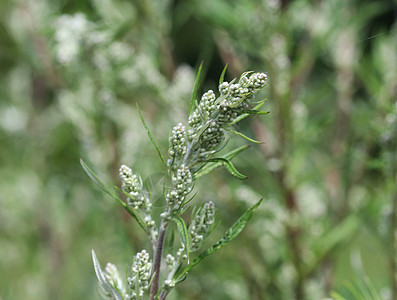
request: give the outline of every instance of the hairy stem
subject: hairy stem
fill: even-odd
[[[161,262],[163,249],[168,223],[164,221],[164,218],[161,223],[159,236],[158,237],[157,243],[156,250],[154,253],[153,269],[152,274],[154,274],[153,281],[151,285],[150,292],[150,300],[154,300],[155,299],[158,292],[159,287],[160,271]]]

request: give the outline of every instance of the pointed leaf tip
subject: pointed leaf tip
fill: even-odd
[[[219,80],[219,85],[221,85],[224,81],[225,74],[228,66],[228,65],[227,63],[221,73]]]
[[[229,173],[233,175],[235,177],[241,180],[244,180],[248,178],[248,176],[241,174],[235,167],[229,159],[225,158],[213,158],[207,161],[212,162],[218,162],[225,166],[225,167]]]
[[[156,150],[161,161],[166,168],[167,168],[167,164],[166,164],[165,160],[162,155],[160,149],[154,139],[144,119],[138,104],[137,103],[137,107],[138,113],[140,117],[142,123],[146,131],[149,138]]]
[[[194,85],[190,103],[189,112],[189,116],[192,114],[197,105],[197,96],[200,79],[202,69],[203,65],[203,61],[202,61],[199,67],[196,77]]]

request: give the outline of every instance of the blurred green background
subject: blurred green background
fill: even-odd
[[[214,89],[224,65],[228,64],[227,80],[249,70],[266,72],[271,82],[258,97],[268,97],[265,109],[272,112],[264,117],[255,117],[239,125],[242,132],[264,142],[251,148],[236,159],[234,164],[250,178],[242,182],[220,169],[198,182],[196,202],[214,200],[221,222],[208,245],[217,240],[248,206],[263,197],[264,201],[241,236],[198,267],[170,294],[170,299],[325,299],[335,290],[348,299],[355,299],[346,286],[350,284],[373,288],[382,299],[397,299],[397,26],[397,1],[388,0],[262,0],[178,0],[1,0],[0,9],[0,299],[100,299],[90,254],[93,247],[103,265],[109,260],[124,271],[136,252],[148,246],[136,223],[111,199],[99,191],[84,173],[78,159],[83,158],[109,186],[119,184],[118,167],[124,162],[160,189],[164,170],[139,120],[136,108],[137,102],[164,154],[167,150],[169,129],[179,121],[186,122],[189,101],[198,64],[204,60],[204,74],[200,90]],[[247,141],[233,138],[230,145],[242,145]],[[160,197],[154,207],[162,208]]]

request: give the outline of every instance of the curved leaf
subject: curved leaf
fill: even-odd
[[[207,174],[219,167],[223,165],[221,162],[211,162],[206,164],[201,168],[194,173],[194,178],[195,180],[202,176]],[[251,147],[250,145],[245,145],[231,151],[225,155],[224,154],[223,158],[231,160],[233,158],[243,151]]]
[[[207,160],[210,162],[218,162],[222,164],[233,176],[241,180],[247,179],[248,177],[242,174],[237,170],[229,159],[223,158],[214,158]]]
[[[237,131],[231,130],[227,130],[249,141],[253,143],[261,144],[263,142],[255,140],[245,135],[244,134]]]

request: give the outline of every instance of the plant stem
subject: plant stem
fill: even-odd
[[[169,291],[162,290],[161,294],[160,295],[160,300],[165,300],[169,293]]]
[[[167,231],[168,223],[162,219],[161,223],[159,236],[157,242],[156,250],[154,254],[154,257],[152,274],[154,274],[153,282],[152,282],[150,290],[150,300],[154,300],[156,297],[159,288],[160,270],[162,255],[166,232]]]

